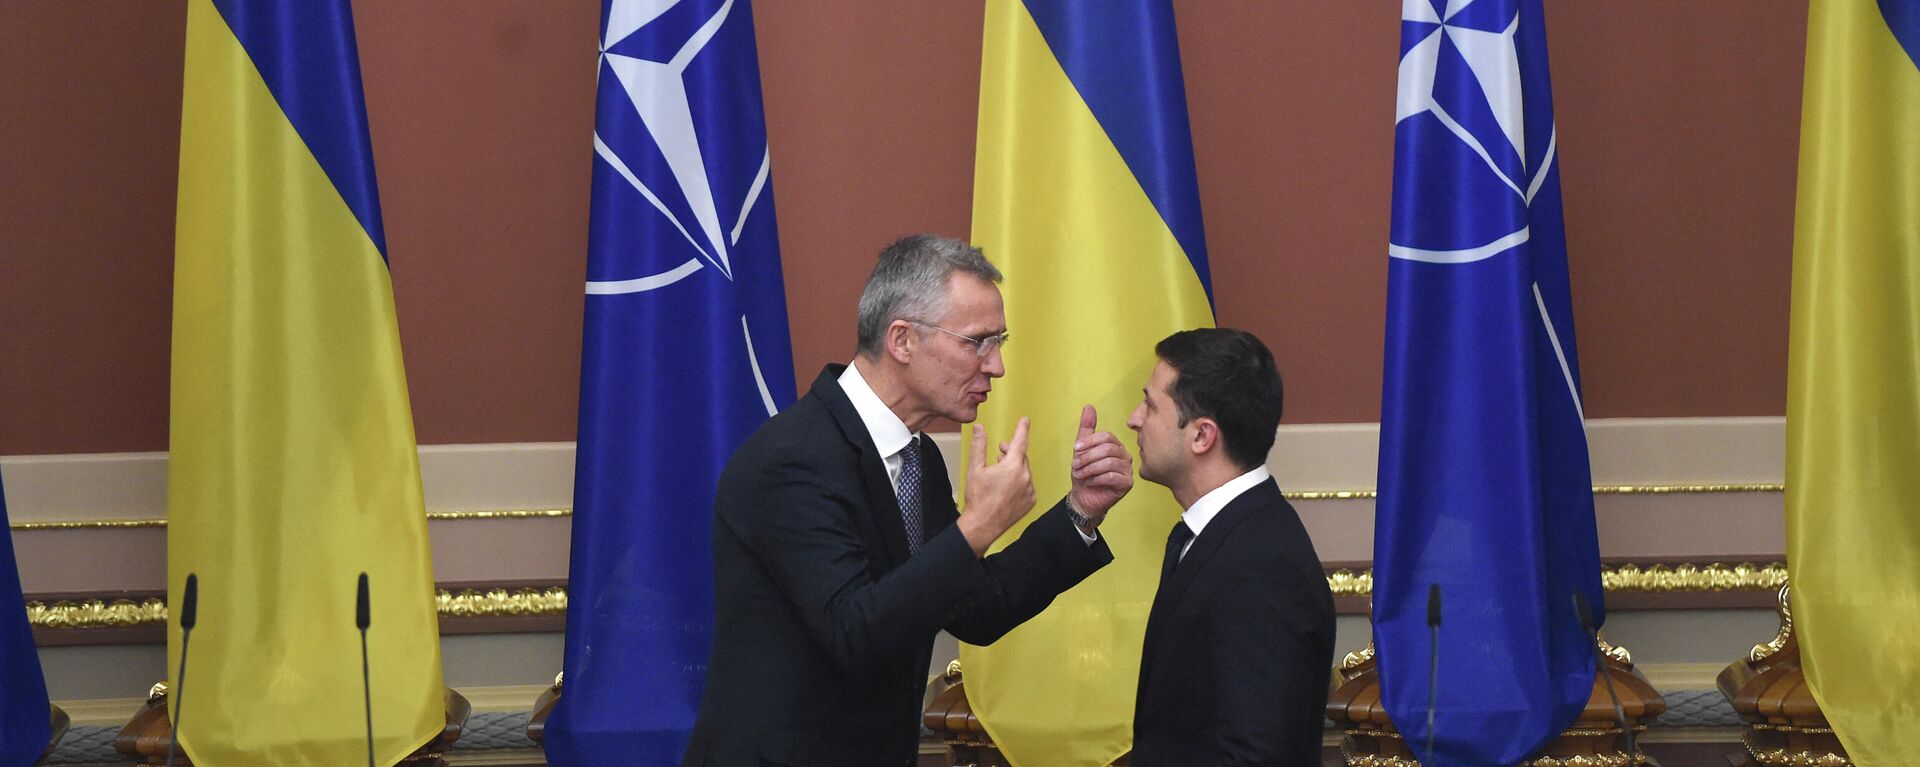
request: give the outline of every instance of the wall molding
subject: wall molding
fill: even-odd
[[[1595,419],[1587,422],[1596,495],[1671,495],[1783,493],[1784,417],[1739,417],[1725,418]],[[10,529],[20,532],[155,527],[165,527],[167,453],[160,452],[0,457],[9,494]],[[424,445],[419,448],[428,519],[436,521],[475,521],[571,515],[574,442]],[[1282,425],[1268,463],[1288,496],[1297,501],[1354,501],[1374,499],[1379,429],[1378,423]],[[951,478],[960,475],[961,435],[957,431],[931,434],[941,449]]]
[[[1595,485],[1592,489],[1596,496],[1619,495],[1662,495],[1740,493],[1784,493],[1784,485],[1776,483],[1747,483],[1741,484],[1617,485]],[[89,519],[11,522],[8,527],[14,531],[75,530],[162,528],[168,526],[165,518],[146,519]],[[427,511],[424,517],[429,521],[477,521],[522,519],[570,518],[574,512],[570,507],[550,509],[500,509]],[[1371,500],[1378,498],[1376,489],[1360,490],[1310,491],[1287,491],[1282,494],[1291,501]]]
[[[1781,559],[1784,551],[1783,418],[1672,419],[1601,419],[1588,422],[1602,556],[1654,562],[1708,561],[1764,563]],[[160,590],[166,584],[166,453],[3,457],[12,535],[26,589],[40,593]],[[442,582],[491,583],[517,581],[564,581],[567,575],[575,445],[560,442],[477,445],[427,445],[419,449],[436,579]],[[1269,464],[1307,527],[1323,560],[1363,563],[1371,558],[1378,424],[1312,424],[1281,426]],[[961,470],[960,432],[930,434],[941,448],[950,476]],[[1673,601],[1666,596],[1641,594],[1629,600]],[[1174,514],[1170,497],[1156,513]],[[1143,485],[1142,491],[1165,497],[1158,488]]]

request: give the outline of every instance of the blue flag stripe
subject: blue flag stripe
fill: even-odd
[[[294,127],[385,259],[387,250],[380,210],[350,0],[212,0]]]
[[[1920,66],[1920,0],[1878,0],[1878,5],[1882,15],[1890,30],[1916,66]]]
[[[1075,0],[1023,0],[1026,7],[1062,67],[1190,259],[1196,274],[1212,302],[1211,284],[1184,85],[1173,8],[1167,0],[1125,0],[1121,2],[1086,3]]]

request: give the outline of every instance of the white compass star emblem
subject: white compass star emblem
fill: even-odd
[[[600,43],[601,59],[614,75],[650,134],[695,220],[686,223],[672,213],[655,190],[648,187],[610,145],[596,132],[595,153],[613,168],[686,238],[700,256],[662,273],[629,280],[588,282],[588,294],[609,294],[641,292],[670,285],[699,271],[704,265],[714,267],[730,281],[733,277],[730,253],[768,179],[770,157],[764,146],[758,174],[747,192],[737,220],[729,230],[723,231],[712,183],[707,174],[700,137],[696,129],[684,75],[691,62],[704,50],[727,20],[734,3],[728,0],[664,62],[608,52],[613,46],[642,29],[678,4],[680,0],[616,0],[609,11],[605,39]]]

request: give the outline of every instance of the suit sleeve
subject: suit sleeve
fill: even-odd
[[[1231,582],[1241,587],[1215,597],[1228,600],[1227,609],[1207,609],[1216,643],[1209,677],[1219,686],[1218,731],[1222,765],[1276,765],[1297,763],[1302,755],[1310,755],[1317,764],[1326,696],[1318,666],[1328,661],[1317,653],[1321,606],[1316,605],[1317,591],[1268,556],[1255,556],[1252,549],[1244,549],[1232,561]]]
[[[893,660],[902,647],[912,647],[940,629],[975,579],[970,574],[979,566],[971,549],[956,531],[933,537],[908,561],[877,579],[870,577],[869,551],[853,524],[868,512],[853,489],[834,485],[838,473],[797,451],[793,457],[771,463],[745,491],[745,502],[724,505],[720,521],[739,537],[798,613],[808,634],[842,672],[855,673]]]
[[[1056,596],[1077,584],[1114,558],[1103,536],[1089,545],[1072,524],[1065,498],[1029,525],[1019,538],[1000,552],[981,559],[972,570],[972,583],[945,628],[957,638],[974,645],[988,645],[1046,608]],[[936,538],[950,536],[964,540],[956,526],[951,526]]]

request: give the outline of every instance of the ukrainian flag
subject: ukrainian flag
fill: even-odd
[[[1033,415],[1029,456],[1039,498],[1056,500],[1069,490],[1069,464],[1082,404],[1096,405],[1102,430],[1121,431],[1156,360],[1152,345],[1174,331],[1212,325],[1204,239],[1172,7],[1167,0],[1084,3],[1071,0],[989,0],[985,23],[972,238],[1005,274],[1005,309],[1013,340],[1003,349],[1008,372],[981,416],[991,435],[1009,435],[1019,416]],[[960,648],[969,701],[1002,751],[1017,765],[1104,765],[1128,751],[1145,621],[1156,589],[1164,539],[1181,510],[1164,488],[1140,482],[1100,528],[1118,560],[1055,601],[1049,609],[989,647]]]
[[[190,0],[185,60],[172,338],[168,552],[170,604],[178,604],[187,574],[198,573],[199,609],[180,725],[184,752],[200,767],[359,764],[367,760],[359,640],[355,625],[356,575],[369,573],[372,597],[369,641],[374,749],[379,764],[392,765],[429,740],[445,723],[432,574],[416,453],[349,5],[345,0]],[[177,629],[169,635],[169,672],[177,668],[181,646]]]
[[[1920,0],[1815,0],[1810,8],[1795,232],[1787,419],[1787,527],[1794,619],[1809,687],[1856,765],[1909,765],[1920,752],[1920,666],[1913,644],[1920,631],[1920,516],[1913,509],[1920,492]]]

